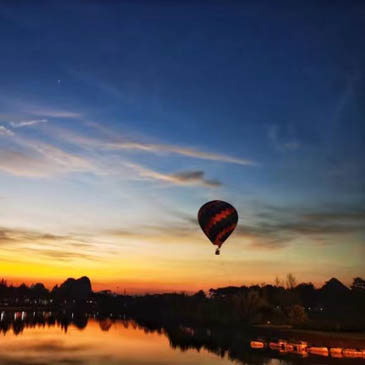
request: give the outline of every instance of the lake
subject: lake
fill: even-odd
[[[89,319],[78,321],[64,321],[54,320],[34,321],[18,318],[1,325],[0,346],[0,364],[13,365],[40,365],[55,364],[59,365],[74,364],[102,365],[111,364],[139,365],[178,364],[191,365],[214,364],[265,364],[269,365],[306,364],[362,364],[365,360],[334,359],[315,357],[302,358],[298,355],[284,355],[271,351],[263,351],[250,349],[244,334],[240,335],[229,336],[224,333],[208,333],[211,339],[207,341],[207,329],[202,336],[196,330],[182,326],[158,327],[137,325],[135,321],[119,320],[103,320]]]

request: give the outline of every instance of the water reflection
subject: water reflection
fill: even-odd
[[[314,359],[316,364],[328,364],[328,359],[317,358],[307,359],[292,355],[276,354],[266,350],[260,351],[249,349],[249,336],[243,332],[228,330],[205,328],[195,328],[179,325],[163,325],[147,322],[138,322],[134,320],[102,318],[98,319],[86,314],[68,313],[36,312],[26,313],[1,313],[0,320],[0,331],[3,335],[0,341],[0,364],[13,365],[82,364],[142,364],[146,365],[167,364],[207,364],[211,365],[232,363],[276,365],[281,364],[313,364]],[[331,359],[331,363],[352,364],[359,363],[355,360],[339,359]]]
[[[85,314],[65,313],[59,313],[40,311],[42,312],[7,312],[3,311],[0,315],[0,333],[6,334],[7,332],[12,330],[15,335],[22,333],[25,328],[44,327],[56,326],[61,328],[65,332],[67,332],[68,328],[71,324],[80,329],[85,329],[88,323],[89,315]]]

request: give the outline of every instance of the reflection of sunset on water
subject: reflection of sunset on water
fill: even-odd
[[[171,349],[167,337],[138,328],[137,326],[127,322],[114,322],[107,332],[102,330],[99,322],[90,319],[86,328],[81,330],[72,325],[68,326],[66,334],[61,327],[48,326],[31,328],[27,328],[19,335],[15,335],[12,331],[8,331],[1,339],[0,346],[0,362],[21,364],[46,363],[64,363],[73,362],[77,364],[159,364],[227,364],[232,363],[227,359],[223,359],[205,350],[198,351],[192,350],[183,353]]]
[[[91,319],[71,313],[71,317],[59,316],[50,316],[45,311],[43,316],[23,320],[13,314],[0,324],[3,335],[0,344],[0,364],[14,365],[65,364],[96,365],[113,364],[117,365],[134,364],[154,365],[161,364],[184,364],[195,365],[206,364],[227,365],[232,363],[266,365],[292,365],[297,364],[312,365],[314,358],[317,364],[327,364],[328,352],[324,358],[322,353],[318,353],[319,347],[307,346],[309,342],[297,340],[270,342],[270,346],[264,337],[254,340],[248,329],[192,327],[177,323],[159,324],[136,320],[114,320],[110,318]],[[344,365],[355,365],[357,361],[347,354],[351,349],[328,347],[331,351],[331,361],[339,361]],[[346,343],[348,347],[361,345],[361,338],[357,342],[354,338]],[[334,353],[341,349],[341,357]]]

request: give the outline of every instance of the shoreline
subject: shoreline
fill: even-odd
[[[276,326],[258,325],[253,327],[255,332],[258,332],[262,336],[273,337],[277,337],[296,340],[301,340],[317,346],[336,347],[365,348],[365,332],[343,332],[311,330],[303,329],[291,328],[288,326]]]

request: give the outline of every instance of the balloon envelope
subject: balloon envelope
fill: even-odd
[[[214,200],[207,203],[203,205],[200,209],[198,213],[198,220],[201,227],[203,231],[212,243],[220,247],[224,242],[231,234],[237,226],[238,218],[238,214],[236,210],[233,206],[226,202],[218,200]]]

